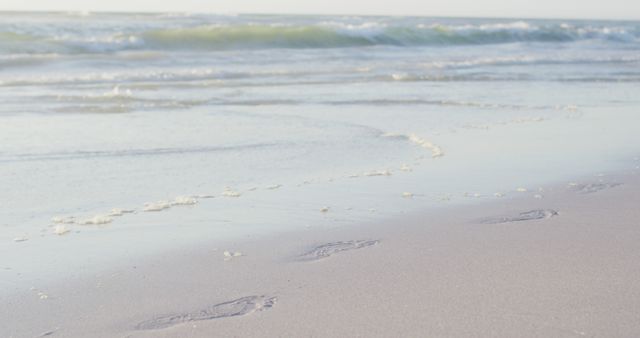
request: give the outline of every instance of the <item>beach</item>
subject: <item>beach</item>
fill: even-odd
[[[640,164],[638,113],[640,27],[634,21],[460,18],[312,15],[231,15],[180,13],[0,12],[0,259],[0,337],[389,337],[638,336],[637,210]]]
[[[630,337],[638,333],[640,298],[638,259],[640,255],[637,200],[640,170],[629,171],[544,187],[544,199],[534,198],[533,194],[430,213],[417,213],[369,224],[318,231],[312,229],[262,238],[248,238],[179,250],[144,259],[131,258],[118,268],[87,276],[75,277],[41,290],[30,290],[12,296],[3,308],[3,335],[10,337],[31,337],[47,334],[64,337],[86,336],[99,337],[346,337],[432,336],[445,337],[543,337],[607,336]],[[239,252],[243,255],[229,258],[223,252]],[[49,298],[40,300],[37,293],[45,293]]]

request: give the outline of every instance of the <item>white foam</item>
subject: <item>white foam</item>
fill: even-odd
[[[194,205],[198,203],[198,201],[196,198],[188,196],[177,196],[171,203],[172,206],[181,206]]]
[[[432,158],[438,158],[444,156],[444,153],[440,146],[437,145],[426,139],[420,137],[415,134],[411,133],[407,135],[403,134],[391,133],[386,133],[381,136],[386,137],[391,137],[402,138],[421,147],[430,151]]]
[[[168,201],[160,201],[156,202],[146,203],[143,209],[143,211],[148,212],[155,212],[164,210],[170,208],[172,205],[172,203]]]
[[[430,141],[429,141],[425,139],[421,138],[414,134],[410,134],[408,137],[409,141],[410,141],[426,149],[431,151],[432,157],[432,158],[436,158],[444,156],[444,153],[441,148]]]
[[[78,224],[85,225],[102,225],[110,223],[114,220],[110,217],[105,215],[97,215],[93,217],[92,218],[79,221]]]
[[[64,225],[58,225],[54,227],[53,232],[54,234],[59,235],[63,235],[70,232],[70,229],[68,228]]]
[[[395,73],[391,75],[392,79],[396,81],[405,81],[410,79],[413,77],[409,74],[405,73]]]
[[[279,184],[274,184],[276,185],[271,185],[266,187],[266,189],[271,190],[275,190],[280,188],[281,187],[283,186]]]
[[[134,213],[135,211],[136,210],[127,209],[113,208],[110,213],[109,216],[114,217],[118,217],[128,213]]]
[[[228,261],[234,258],[244,256],[243,253],[239,252],[235,251],[237,252],[224,251],[223,254],[225,258],[223,259],[226,261]]]
[[[104,94],[105,97],[131,97],[133,92],[129,89],[121,90],[119,85],[116,85],[111,91]]]
[[[241,193],[233,190],[229,187],[226,187],[222,194],[223,196],[228,197],[240,197],[241,195]]]
[[[199,199],[208,199],[215,198],[215,196],[214,195],[206,194],[201,194],[199,195],[195,195],[192,197]]]
[[[515,190],[518,192],[527,192],[527,189],[522,187],[520,187]]]
[[[12,240],[15,242],[21,242],[26,241],[29,239],[25,236],[20,236],[22,237],[17,237]]]
[[[390,176],[393,174],[388,170],[378,170],[376,171],[371,171],[363,173],[363,176]]]
[[[233,252],[233,253],[229,251],[224,251],[223,254],[224,256],[229,257],[237,257],[242,256],[242,253],[240,252]]]

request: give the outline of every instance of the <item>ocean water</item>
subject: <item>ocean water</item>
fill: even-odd
[[[239,239],[313,227],[335,227],[389,219],[404,213],[520,195],[543,197],[540,185],[571,180],[609,170],[634,167],[639,148],[640,66],[640,22],[392,17],[175,14],[0,13],[0,270],[1,282],[14,289],[44,279],[105,267],[135,257],[210,241]]]

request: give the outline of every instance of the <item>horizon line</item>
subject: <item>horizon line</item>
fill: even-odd
[[[418,15],[414,14],[410,15],[398,14],[365,14],[343,13],[304,13],[294,12],[290,13],[266,12],[261,13],[257,12],[245,12],[241,11],[235,12],[230,12],[199,10],[161,11],[105,10],[84,10],[44,9],[31,10],[15,9],[0,9],[0,14],[9,13],[44,13],[67,14],[85,13],[92,14],[202,14],[226,16],[252,15],[259,16],[341,16],[373,17],[422,18],[464,19],[497,19],[530,20],[561,20],[584,21],[621,21],[640,22],[640,18],[604,18],[582,17],[565,17],[521,16],[484,16],[462,15],[442,15],[438,14],[428,15]]]

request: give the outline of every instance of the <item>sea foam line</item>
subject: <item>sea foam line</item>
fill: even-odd
[[[53,233],[57,235],[64,235],[72,230],[66,225],[105,225],[111,223],[115,217],[121,217],[127,214],[137,213],[138,211],[147,212],[158,212],[166,210],[176,206],[193,206],[199,203],[199,199],[212,198],[215,196],[206,194],[204,195],[178,196],[172,200],[162,200],[155,202],[145,203],[141,209],[127,209],[115,208],[106,214],[99,214],[89,218],[83,219],[79,219],[74,216],[57,216],[52,218],[51,221],[55,226]],[[411,134],[383,133],[382,137],[390,137],[403,139],[430,151],[432,158],[438,158],[444,156],[444,153],[439,146],[428,140],[420,137],[412,133]],[[349,175],[348,178],[353,178],[371,176],[391,176],[393,171],[387,170],[373,170],[361,174]],[[233,189],[227,185],[220,196],[237,198],[242,196],[242,192]],[[410,172],[413,168],[403,163],[400,167],[400,171]],[[277,190],[283,186],[279,184],[266,186],[265,190]],[[246,191],[253,191],[257,188],[251,188]],[[328,207],[327,209],[322,211],[328,211]]]
[[[424,138],[420,137],[413,133],[407,134],[390,133],[386,133],[381,136],[392,138],[398,138],[406,140],[412,143],[430,151],[432,156],[432,158],[436,158],[443,157],[444,153],[441,147],[428,140]]]

